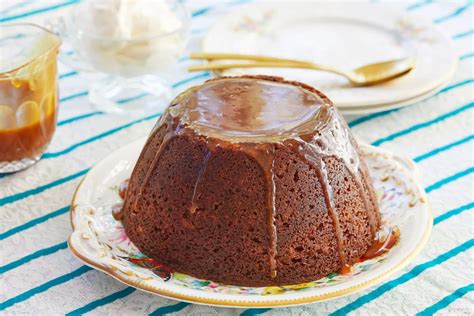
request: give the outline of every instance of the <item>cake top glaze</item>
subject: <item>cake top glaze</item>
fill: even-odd
[[[289,83],[266,80],[259,78],[244,78],[238,77],[214,80],[186,92],[178,97],[170,108],[171,115],[180,118],[181,123],[191,128],[201,135],[210,136],[230,141],[234,140],[240,142],[259,140],[261,142],[266,140],[270,141],[281,140],[315,132],[317,130],[324,127],[329,121],[330,104],[318,94],[303,87]]]

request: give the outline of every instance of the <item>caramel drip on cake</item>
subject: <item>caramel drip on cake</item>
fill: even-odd
[[[276,223],[275,225],[276,207],[276,192],[275,175],[273,170],[274,168],[274,160],[273,158],[270,170],[271,176],[271,180],[269,184],[269,208],[270,212],[269,221],[269,233],[271,241],[270,242],[270,261],[271,277],[276,279],[277,274],[276,261],[276,257],[278,253],[277,244],[278,241]]]
[[[346,265],[346,258],[344,250],[344,243],[342,231],[340,225],[339,217],[333,202],[333,192],[328,177],[326,166],[323,160],[321,158],[320,163],[320,171],[318,171],[322,187],[324,192],[326,205],[328,213],[332,220],[337,240],[338,250],[342,267],[343,266]]]
[[[133,209],[138,210],[138,203],[143,194],[143,193],[149,182],[152,174],[155,169],[161,155],[160,155],[170,140],[176,135],[176,131],[171,127],[169,123],[166,125],[167,132],[160,145],[158,150],[155,154],[152,162],[147,170],[145,177],[139,188],[138,193],[135,198]],[[159,121],[159,122],[164,121],[167,115],[165,111]],[[154,138],[150,137],[147,141],[146,147],[148,143]],[[156,129],[152,131],[152,135],[159,131]]]
[[[375,236],[376,233],[379,228],[378,222],[373,213],[374,212],[370,212],[366,195],[362,192],[363,188],[361,183],[359,190],[364,197],[364,200],[366,204],[366,212],[369,219],[371,232]],[[360,171],[360,176],[366,188],[370,188],[371,186],[366,176],[361,172]],[[377,201],[377,197],[375,195],[373,191],[369,190],[368,194],[370,199],[373,201]]]
[[[277,231],[275,223],[276,209],[276,188],[274,170],[274,148],[271,146],[265,150],[266,155],[257,155],[253,150],[254,156],[259,163],[265,176],[267,187],[266,197],[267,201],[268,217],[269,250],[270,274],[271,278],[275,278],[277,275],[276,261],[277,251],[277,241],[278,243]]]
[[[123,203],[121,202],[112,206],[112,215],[114,219],[118,221],[122,221],[123,217]]]
[[[368,180],[362,169],[361,169],[358,161],[357,166],[349,166],[346,161],[346,165],[351,174],[353,178],[356,182],[360,196],[363,198],[363,202],[365,207],[365,212],[369,221],[371,232],[374,237],[379,227],[378,228],[377,220],[374,215],[370,210],[369,199],[373,201],[377,200],[375,195],[372,190],[367,190],[364,188],[369,188],[372,186],[368,184]],[[357,145],[353,137],[347,135],[347,141],[351,143],[354,148],[357,148]],[[357,153],[353,156],[357,157]],[[350,127],[344,126],[348,129]]]
[[[268,224],[267,228],[269,239],[269,245],[268,250],[269,258],[270,274],[271,278],[276,278],[277,274],[277,262],[276,258],[278,253],[278,241],[277,230],[275,222],[276,212],[276,189],[274,169],[275,155],[275,146],[270,143],[264,143],[260,144],[252,143],[243,143],[238,148],[256,160],[260,167],[265,178],[265,181],[267,185],[266,196],[266,200]]]
[[[198,176],[194,185],[193,193],[191,202],[190,213],[193,214],[196,212],[199,206],[197,205],[195,200],[196,198],[197,189],[202,177],[206,171],[210,156],[211,156],[211,152],[212,151],[208,150],[204,157],[204,163],[203,165],[199,171]]]

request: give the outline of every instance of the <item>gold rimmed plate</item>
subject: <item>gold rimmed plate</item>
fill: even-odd
[[[263,287],[245,287],[221,284],[206,280],[199,279],[173,271],[146,257],[131,243],[124,231],[122,224],[112,216],[112,206],[121,201],[117,191],[120,183],[129,177],[146,139],[141,139],[123,147],[104,159],[91,169],[76,190],[71,207],[71,222],[73,231],[68,241],[71,251],[86,264],[111,276],[132,287],[169,298],[200,304],[231,307],[271,307],[296,305],[331,299],[357,292],[380,282],[408,264],[422,248],[428,239],[432,225],[432,217],[426,194],[421,185],[420,176],[415,164],[410,160],[368,145],[361,145],[362,154],[365,156],[376,191],[383,220],[399,230],[400,236],[398,243],[388,252],[381,256],[355,264],[351,272],[343,274],[333,273],[321,279],[299,285]]]

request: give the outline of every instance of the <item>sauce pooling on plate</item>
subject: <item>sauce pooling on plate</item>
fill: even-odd
[[[360,261],[364,261],[372,259],[382,255],[388,252],[398,241],[400,237],[400,233],[398,229],[389,228],[388,234],[380,239],[376,239],[372,245],[371,245],[367,251],[360,259]]]
[[[112,206],[112,214],[115,220],[120,221],[123,219],[123,201]],[[120,183],[120,184],[118,188],[118,193],[119,197],[123,200],[125,199],[129,183],[129,179],[127,179]]]

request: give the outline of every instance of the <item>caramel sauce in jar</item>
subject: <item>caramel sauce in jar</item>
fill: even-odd
[[[31,92],[28,83],[22,82],[20,87],[17,88],[4,81],[0,81],[0,161],[13,161],[28,158],[33,159],[41,155],[49,143],[55,130],[56,121],[57,93],[44,96],[38,101],[41,96]],[[4,95],[16,95],[16,103],[11,98],[5,103]],[[13,91],[16,89],[21,91]]]
[[[23,165],[17,169],[8,168],[8,164],[28,160],[32,162],[36,161],[46,149],[54,134],[56,124],[58,100],[57,83],[57,70],[56,59],[59,43],[52,34],[47,34],[36,43],[36,48],[40,53],[31,53],[34,57],[21,66],[5,73],[0,73],[0,172],[10,172],[25,168],[32,163]]]

